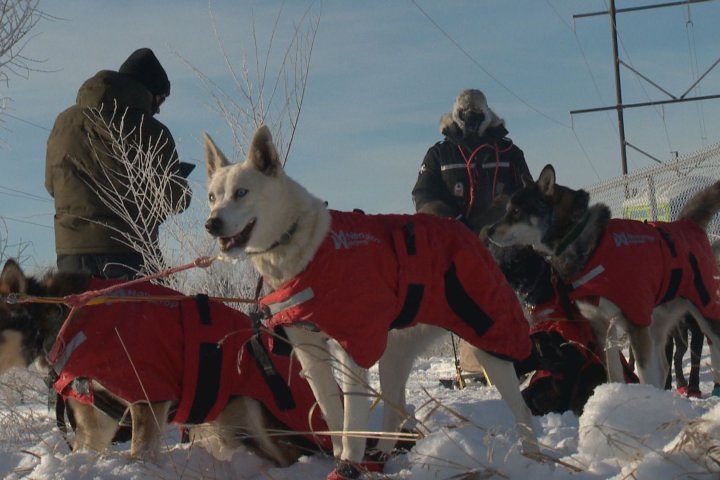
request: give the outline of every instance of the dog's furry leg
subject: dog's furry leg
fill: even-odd
[[[539,447],[533,426],[532,415],[520,392],[519,382],[512,362],[501,359],[479,349],[474,349],[475,356],[483,366],[490,381],[497,388],[503,399],[509,406],[515,418],[520,436],[523,452],[527,455],[533,455],[539,452]]]
[[[688,309],[689,313],[694,317],[703,334],[709,339],[708,345],[710,350],[713,379],[714,383],[720,383],[720,320],[709,320],[702,316],[694,305],[690,305]]]
[[[654,336],[649,328],[630,326],[629,331],[630,345],[634,352],[638,377],[643,384],[649,384],[661,389],[664,388],[666,381],[668,366],[665,353],[665,341],[656,342],[653,338]]]
[[[293,351],[302,368],[302,374],[307,380],[325,418],[328,428],[332,431],[341,431],[343,427],[343,404],[341,400],[338,385],[333,374],[332,365],[334,360],[328,349],[327,336],[318,332],[312,332],[302,328],[286,327],[285,331],[289,341],[293,346]],[[334,435],[332,439],[334,457],[339,458],[342,453],[342,440]]]
[[[650,384],[662,389],[665,385],[669,368],[665,348],[671,332],[679,323],[688,311],[691,303],[684,299],[679,298],[660,305],[654,308],[650,326],[646,327],[638,327],[626,322],[632,348],[636,358],[638,375],[642,383]]]
[[[159,453],[161,437],[165,430],[170,406],[171,402],[167,401],[147,404],[149,403],[135,403],[130,406],[132,421],[132,426],[131,457],[147,460],[154,460]]]
[[[71,398],[66,401],[74,413],[76,424],[74,446],[74,450],[88,449],[100,452],[105,450],[110,444],[114,435],[118,428],[118,423],[113,419],[104,413],[90,405],[78,401]]]
[[[613,318],[618,318],[621,313],[619,308],[614,304],[602,298],[598,306],[591,303],[581,301],[575,302],[581,314],[590,324],[596,339],[604,352],[603,362],[605,366],[607,374],[608,382],[625,383],[624,371],[620,358],[620,348],[618,347],[617,328],[613,323]]]
[[[261,403],[255,399],[245,396],[232,398],[216,419],[212,423],[193,426],[190,431],[191,441],[202,441],[216,436],[225,447],[233,449],[243,446],[255,451],[260,455],[271,460],[280,467],[287,467],[298,459],[301,454],[299,450],[290,444],[282,443],[269,435],[269,429],[279,429],[283,427],[268,414]]]
[[[356,433],[366,431],[369,421],[370,405],[369,401],[370,391],[367,369],[358,366],[355,362],[343,349],[339,348],[337,354],[340,365],[340,373],[344,402],[343,432],[351,432],[350,436],[343,433],[341,460],[348,460],[355,463],[361,462],[364,456],[366,447],[366,439]]]
[[[448,335],[445,329],[428,325],[416,325],[418,326],[400,330],[394,330],[389,333],[386,350],[380,360],[378,366],[381,391],[383,402],[383,431],[387,434],[398,432],[403,422],[407,418],[406,397],[406,384],[415,359],[431,345],[444,335]],[[389,453],[396,444],[396,439],[389,438],[379,440],[376,448],[381,452]]]

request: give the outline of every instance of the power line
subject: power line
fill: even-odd
[[[41,227],[47,229],[52,230],[55,228],[52,226],[46,225],[33,222],[26,220],[15,218],[0,214],[0,219],[6,220],[7,221],[11,221],[24,224]]]
[[[53,201],[51,199],[30,193],[8,187],[0,185],[0,190],[7,190],[6,192],[0,191],[0,194],[14,197],[44,202],[48,203]]]
[[[566,21],[553,5],[551,4],[550,0],[546,0],[547,4],[560,21],[572,32],[574,40],[583,59],[586,68],[593,84],[596,93],[601,102],[604,102],[602,94],[596,78],[592,71],[588,58],[578,36],[576,31],[570,23]],[[573,125],[572,131],[573,131],[576,142],[585,156],[588,164],[599,180],[601,178],[593,164],[578,135],[578,134]],[[610,117],[610,113],[606,113],[606,116],[611,128],[617,132],[617,127]]]
[[[625,66],[637,76],[635,78],[646,99],[651,103],[651,98],[645,87],[644,83],[638,79],[641,78],[670,96],[671,96],[656,84],[646,77],[639,73],[639,72],[634,66],[629,51],[624,44],[622,36],[617,28],[616,18],[611,16],[611,20],[614,24],[615,32],[623,52],[629,61],[626,63],[621,60],[618,60],[620,64]],[[663,129],[669,151],[673,150],[664,113],[664,107],[659,107],[656,105],[651,105],[663,124]],[[644,7],[641,9],[647,9],[653,7],[652,4]],[[605,0],[605,3],[609,11],[608,0]],[[621,12],[625,9],[615,9],[616,12]],[[630,12],[635,10],[626,9]]]
[[[421,7],[417,4],[416,0],[410,0],[413,4],[433,25],[437,29],[465,56],[476,66],[479,68],[489,77],[519,101],[530,109],[547,119],[566,128],[570,128],[570,126],[546,114],[535,107],[521,97],[504,84],[489,71],[466,50],[451,36]]]
[[[513,91],[497,78],[490,72],[466,50],[449,34],[414,0],[410,0],[413,5],[418,9],[435,28],[439,31],[465,56],[476,66],[484,72],[489,77],[528,108],[554,123],[559,125],[573,132],[575,140],[583,153],[590,167],[593,171],[599,180],[600,176],[592,163],[588,154],[573,127],[562,122],[548,115],[536,108]]]
[[[699,83],[699,64],[697,56],[697,48],[695,38],[695,34],[694,23],[692,19],[690,5],[687,5],[687,12],[686,31],[687,35],[692,79],[695,83],[693,88],[697,90],[697,94],[701,96],[701,89]],[[702,145],[705,146],[707,142],[707,133],[704,115],[703,103],[699,101],[696,107],[700,131]]]
[[[45,131],[49,132],[51,131],[49,128],[24,119],[11,114],[6,111],[3,111],[0,115],[8,117],[18,121]]]
[[[615,9],[615,0],[609,0],[610,4],[606,12],[595,12],[588,14],[574,15],[573,18],[579,18],[600,15],[609,15],[611,22],[611,37],[613,44],[614,71],[616,92],[616,106],[570,111],[571,115],[583,113],[611,110],[617,110],[622,167],[622,173],[627,174],[627,163],[626,148],[629,144],[625,138],[623,115],[624,109],[679,103],[689,101],[699,101],[709,99],[720,98],[720,95],[698,96],[690,98],[685,97],[712,69],[720,63],[720,58],[684,93],[679,97],[672,95],[641,74],[633,67],[619,58],[618,45],[618,34],[616,20],[616,14],[621,11],[628,12],[637,10],[650,9],[704,2],[710,0],[689,0],[622,9]],[[641,78],[670,96],[672,100],[642,102],[631,104],[625,104],[622,99],[620,69],[621,64],[636,74],[636,79]],[[665,128],[665,133],[668,145],[672,149],[663,108],[661,112],[657,110]],[[624,53],[629,58],[629,53],[620,40]],[[650,98],[642,83],[640,85],[646,97]],[[648,157],[655,158],[635,147],[631,146]],[[608,5],[608,0],[604,3]]]
[[[570,23],[566,21],[551,3],[550,0],[546,0],[547,5],[549,6],[561,22],[572,32],[574,40],[583,59],[585,66],[592,81],[594,88],[599,100],[604,103],[604,99],[601,92],[599,85],[590,65],[588,58],[578,36],[576,31]],[[607,114],[609,123],[614,127],[616,126],[612,121],[609,114]]]

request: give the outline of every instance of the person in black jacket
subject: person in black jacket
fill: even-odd
[[[429,148],[422,163],[412,195],[417,212],[459,219],[478,235],[483,227],[499,220],[503,214],[508,197],[522,186],[522,176],[532,179],[522,151],[508,138],[504,120],[488,107],[486,96],[478,89],[468,89],[460,92],[454,103],[452,112],[443,114],[440,121],[440,131],[446,138]],[[462,377],[484,379],[482,366],[478,364],[471,345],[460,340],[458,366],[464,373]]]
[[[452,112],[444,114],[440,121],[440,132],[445,136],[445,140],[437,143],[428,150],[422,163],[412,195],[417,212],[456,218],[464,222],[477,233],[485,226],[499,220],[503,212],[507,198],[522,185],[522,175],[532,178],[522,151],[508,138],[504,120],[496,115],[488,106],[485,95],[479,90],[470,89],[460,92],[455,101]]]

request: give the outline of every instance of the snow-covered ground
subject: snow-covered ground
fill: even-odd
[[[718,478],[720,474],[720,398],[689,399],[675,393],[640,385],[606,385],[597,389],[580,418],[570,413],[535,417],[535,424],[547,461],[540,463],[521,456],[511,414],[494,388],[471,384],[462,391],[446,389],[439,385],[438,378],[453,376],[451,358],[434,357],[419,362],[410,379],[408,400],[414,407],[418,430],[427,433],[408,454],[396,457],[386,465],[384,478],[409,479],[473,479],[496,478],[523,479],[641,479]],[[332,459],[318,456],[306,457],[292,467],[279,469],[245,451],[222,451],[216,446],[209,448],[213,453],[198,445],[178,444],[176,429],[168,432],[166,449],[158,464],[140,464],[129,459],[126,445],[115,446],[112,452],[101,455],[89,452],[71,453],[47,409],[45,388],[39,376],[19,371],[0,377],[0,399],[3,403],[0,425],[0,477],[8,479],[30,478],[34,480],[69,479],[206,479],[291,480],[324,479],[333,466]],[[701,388],[706,395],[711,389],[707,352],[703,359]],[[374,427],[379,428],[382,404],[373,411]]]

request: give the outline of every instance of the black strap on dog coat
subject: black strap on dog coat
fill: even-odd
[[[711,299],[707,288],[703,281],[702,274],[699,267],[697,259],[693,253],[688,253],[688,261],[693,274],[693,283],[696,290],[703,305],[707,305]],[[669,286],[665,295],[662,301],[664,302],[675,298],[678,289],[682,279],[682,269],[676,268],[671,270]],[[673,259],[677,257],[675,246],[670,234],[660,227],[655,227],[668,246]]]
[[[249,353],[253,356],[260,372],[262,376],[272,392],[273,398],[278,408],[282,411],[286,411],[295,408],[295,402],[291,391],[286,382],[278,372],[269,356],[268,351],[260,340],[259,334],[255,333],[250,340],[248,344]]]
[[[199,343],[198,372],[202,372],[197,378],[192,405],[186,423],[195,424],[202,423],[210,410],[217,400],[220,387],[223,358],[223,346],[216,343]],[[195,297],[200,323],[204,325],[212,325],[212,319],[210,315],[209,298],[204,294],[199,294]]]
[[[268,352],[260,338],[262,322],[265,315],[257,302],[252,308],[249,314],[252,323],[253,335],[247,344],[249,352],[254,359],[259,371],[270,389],[276,405],[282,411],[292,410],[296,405],[290,388],[273,364]],[[263,286],[263,280],[260,276],[256,287],[255,298],[258,299]],[[279,344],[290,345],[287,340],[283,341],[275,337],[273,345]]]
[[[410,283],[407,287],[406,295],[400,312],[390,325],[390,329],[400,329],[412,324],[419,310],[424,292],[424,285],[415,283]],[[416,241],[414,227],[414,223],[410,222],[403,225],[403,230],[404,234],[406,251],[408,256],[414,256],[417,254],[416,247]]]
[[[204,372],[197,380],[194,397],[187,424],[199,423],[203,421],[207,413],[217,400],[220,387],[223,352],[222,347],[215,343],[200,343],[200,349],[199,372]],[[296,405],[291,390],[284,379],[276,369],[265,346],[261,340],[260,332],[261,322],[264,314],[256,304],[249,316],[252,322],[253,334],[247,344],[248,351],[255,361],[259,371],[271,391],[276,405],[282,411],[292,410]],[[197,295],[196,300],[201,324],[209,325],[213,322],[210,317],[209,298],[205,295]],[[260,282],[257,288],[262,288]]]
[[[478,336],[482,336],[493,326],[494,322],[473,299],[468,294],[457,276],[455,263],[452,263],[445,274],[445,294],[449,305],[453,312],[473,329]]]
[[[682,268],[673,268],[671,271],[667,290],[661,301],[662,304],[676,297],[682,280]],[[667,245],[672,257],[676,259],[677,254],[674,242],[668,232],[661,228],[656,226],[656,229]]]
[[[694,280],[694,285],[699,295],[701,301],[704,306],[710,302],[711,298],[707,288],[704,284],[702,274],[699,267],[697,259],[694,254],[690,253],[688,258],[691,268],[693,272]]]

